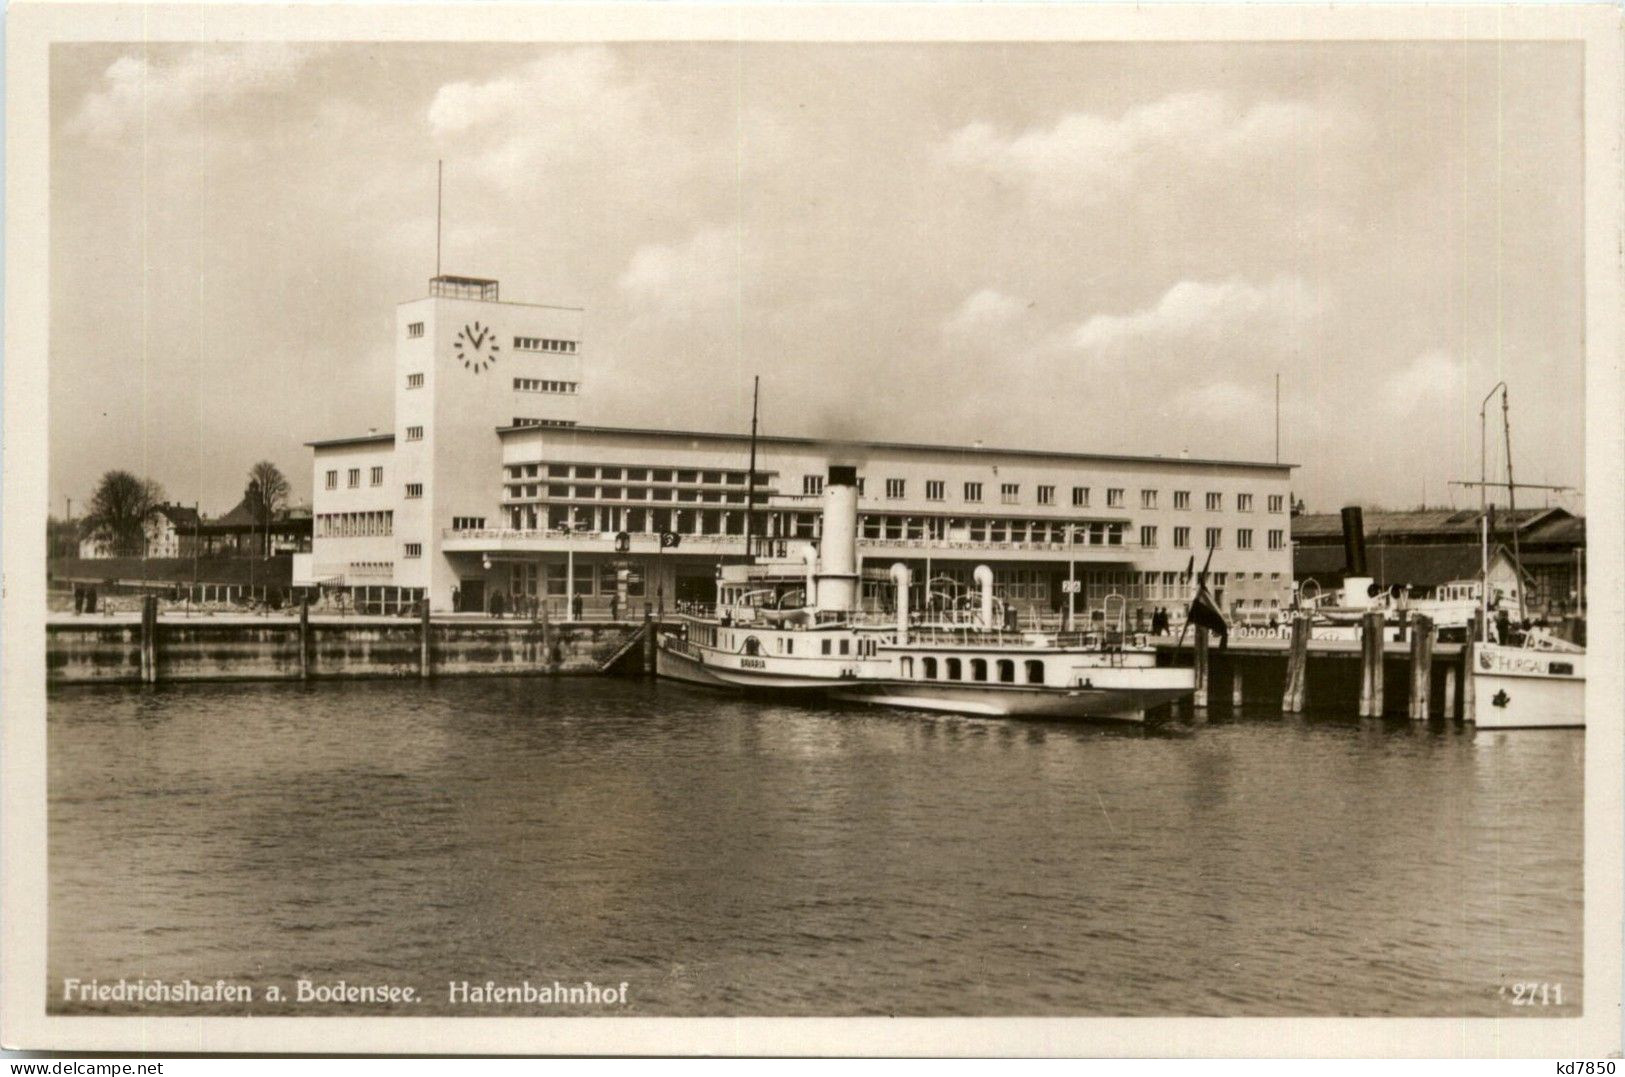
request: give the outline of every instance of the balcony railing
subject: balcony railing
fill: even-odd
[[[1096,560],[1101,554],[1133,557],[1150,548],[1128,542],[1057,542],[1045,540],[984,540],[936,538],[889,538],[859,537],[856,542],[860,551],[903,552],[1031,553],[1065,556],[1069,553],[1081,559]],[[443,540],[486,542],[504,544],[555,543],[592,547],[614,544],[617,532],[555,528],[490,528],[468,529],[446,528],[442,532]],[[756,557],[766,560],[800,561],[800,549],[807,543],[819,541],[809,536],[787,537],[753,535],[752,548]],[[733,534],[682,534],[676,552],[699,550],[744,554],[744,535]],[[650,553],[658,542],[658,533],[649,532],[630,533],[631,552]]]

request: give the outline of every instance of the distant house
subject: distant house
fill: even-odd
[[[1527,607],[1536,612],[1566,612],[1574,607],[1585,547],[1585,520],[1559,508],[1497,510],[1490,550],[1490,593],[1515,604],[1521,590]],[[1421,594],[1450,582],[1479,579],[1482,571],[1481,519],[1478,510],[1433,509],[1407,512],[1369,512],[1364,515],[1367,572],[1381,586],[1401,585]],[[1294,578],[1301,585],[1312,579],[1323,590],[1341,586],[1346,565],[1340,514],[1305,514],[1293,519]],[[1513,531],[1518,539],[1514,555]]]
[[[194,507],[165,503],[159,505],[145,523],[142,556],[146,558],[168,558],[192,556],[193,546],[199,525],[199,518]],[[79,558],[84,559],[108,559],[117,555],[112,538],[105,531],[96,530],[82,536],[79,543]]]
[[[247,496],[222,516],[205,522],[200,530],[205,556],[256,556],[264,553],[268,531],[271,554],[307,552],[311,549],[312,518],[308,507],[297,507],[278,511],[267,524],[259,520]]]

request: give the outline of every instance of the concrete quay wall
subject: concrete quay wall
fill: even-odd
[[[300,621],[296,618],[184,619],[157,618],[152,625],[137,619],[106,620],[88,618],[48,623],[46,664],[48,685],[249,680],[286,680],[425,676],[424,625],[421,621],[391,618]],[[643,626],[632,623],[556,623],[484,621],[431,622],[427,627],[428,676],[597,673],[630,643]]]

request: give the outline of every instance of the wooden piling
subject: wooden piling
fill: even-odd
[[[1244,675],[1238,659],[1233,656],[1230,661],[1232,670],[1231,701],[1233,710],[1239,711],[1243,708],[1244,700]]]
[[[1193,703],[1194,707],[1203,708],[1208,707],[1209,683],[1209,652],[1208,629],[1199,625],[1194,628],[1194,654],[1195,688]]]
[[[1456,719],[1460,717],[1457,711],[1457,685],[1458,669],[1455,663],[1451,663],[1446,666],[1444,677],[1442,714],[1448,719]]]
[[[539,617],[540,621],[543,662],[544,668],[552,672],[553,660],[553,646],[554,631],[551,623],[550,612],[545,596],[542,600]]]
[[[1433,647],[1436,637],[1436,628],[1429,617],[1413,613],[1411,619],[1410,673],[1408,715],[1411,720],[1424,721],[1430,717],[1431,705],[1431,688]]]
[[[426,595],[420,606],[420,678],[427,679],[432,678],[432,654],[430,604]]]
[[[1297,614],[1292,619],[1291,635],[1285,691],[1283,696],[1282,709],[1284,713],[1302,713],[1306,700],[1308,645],[1310,630],[1310,617],[1305,614]]]
[[[1385,617],[1381,610],[1364,613],[1361,624],[1362,672],[1359,712],[1360,717],[1381,717],[1383,713],[1383,687],[1384,631]]]
[[[157,669],[158,597],[149,595],[142,598],[140,656],[141,682],[151,684],[158,683]]]
[[[657,668],[657,644],[655,624],[652,618],[652,612],[649,604],[645,603],[643,631],[644,635],[643,639],[645,672],[649,675],[655,675]]]
[[[309,601],[307,596],[301,600],[299,615],[298,633],[299,655],[299,674],[301,682],[309,679],[310,640]]]

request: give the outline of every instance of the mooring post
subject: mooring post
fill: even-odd
[[[1436,630],[1431,620],[1426,616],[1412,613],[1411,626],[1409,715],[1410,719],[1424,721],[1429,718],[1431,707],[1431,669],[1433,646]]]
[[[1456,664],[1453,662],[1446,665],[1444,677],[1442,714],[1448,719],[1455,719],[1459,717],[1457,710],[1457,685],[1458,669]]]
[[[1362,648],[1362,675],[1360,705],[1360,717],[1381,717],[1383,713],[1383,688],[1384,632],[1385,617],[1382,611],[1370,611],[1363,615],[1361,632]]]
[[[1309,615],[1297,613],[1292,620],[1286,687],[1283,697],[1282,709],[1284,713],[1299,713],[1303,711],[1306,697],[1307,660],[1310,625]]]
[[[309,679],[309,669],[310,643],[309,638],[310,627],[309,618],[309,600],[307,595],[301,601],[299,614],[298,631],[299,659],[299,675],[301,682]]]
[[[540,622],[543,664],[544,669],[550,669],[552,661],[552,637],[553,631],[547,599],[544,597],[541,602],[539,618]]]
[[[1244,700],[1244,677],[1242,668],[1236,657],[1232,656],[1230,660],[1232,671],[1232,686],[1231,701],[1233,710],[1238,711],[1242,709]]]
[[[644,606],[643,643],[643,652],[645,672],[650,675],[655,675],[657,668],[657,642],[651,606],[646,602]]]
[[[1194,707],[1203,708],[1208,707],[1209,681],[1209,659],[1208,630],[1199,624],[1194,630],[1194,654],[1195,688],[1193,703]]]
[[[153,684],[157,682],[157,624],[158,602],[157,597],[148,595],[142,598],[141,629],[141,679],[143,683]]]
[[[432,676],[432,659],[430,603],[426,594],[420,606],[420,678],[427,679]]]

